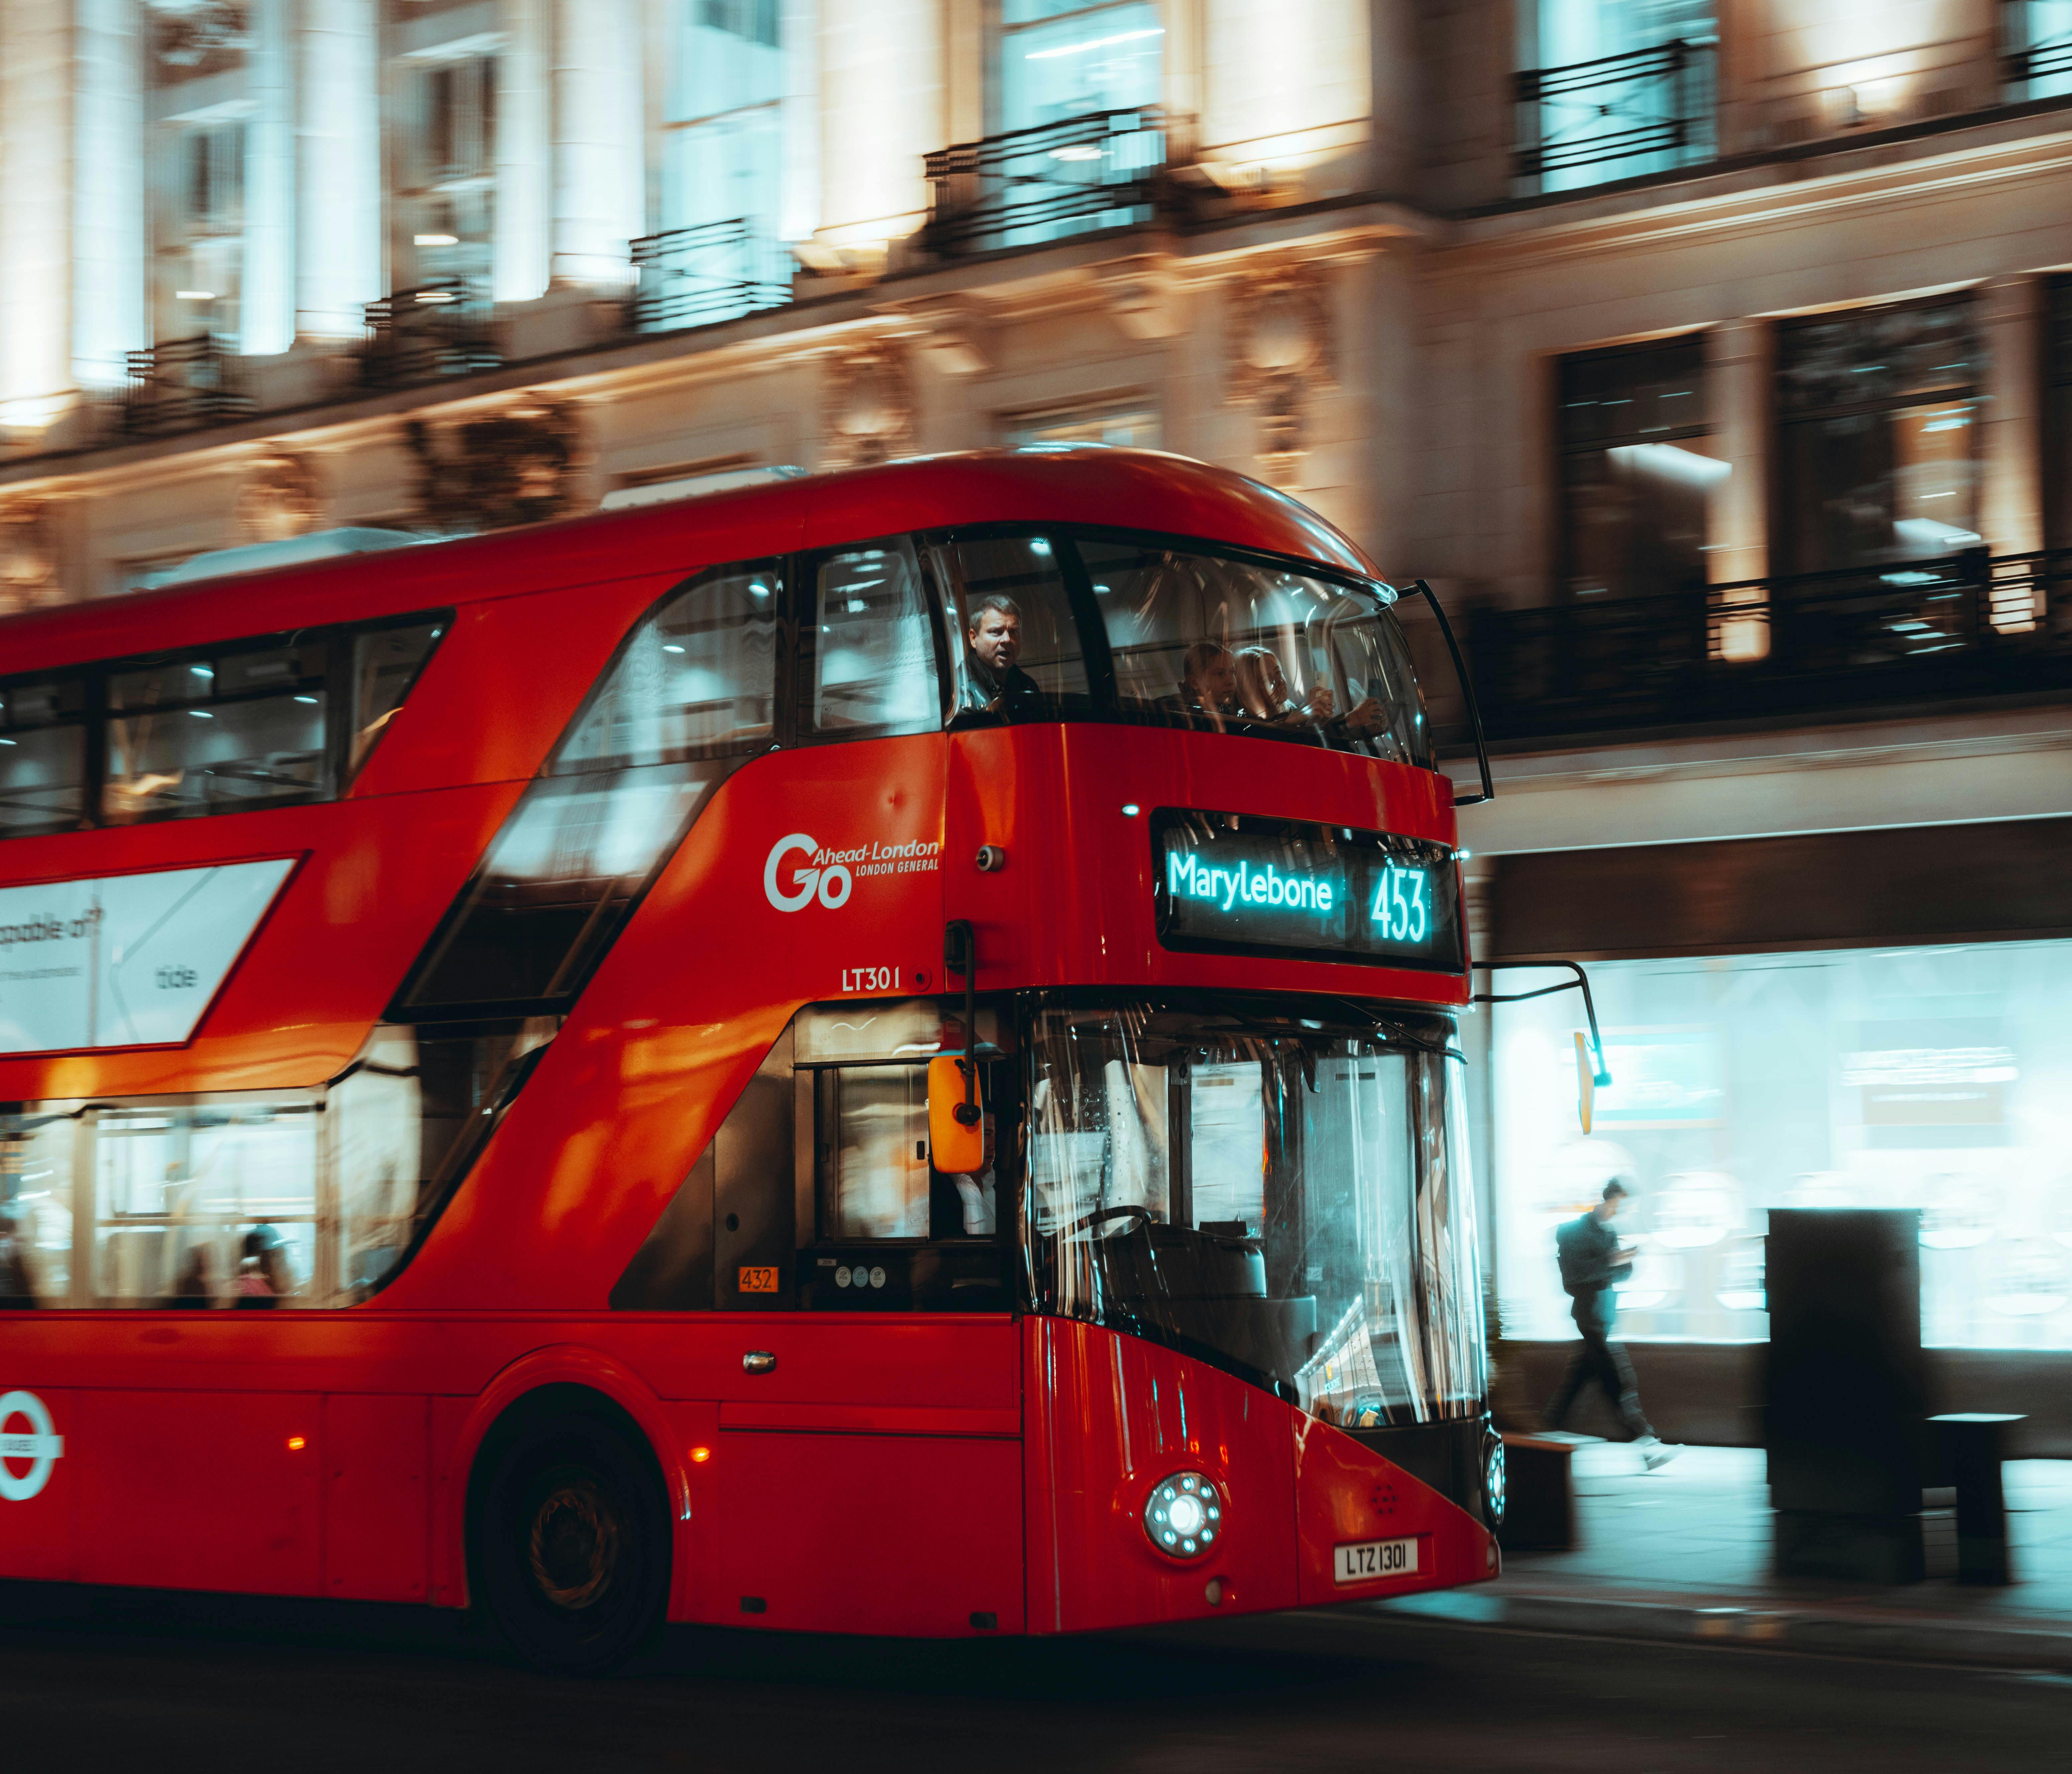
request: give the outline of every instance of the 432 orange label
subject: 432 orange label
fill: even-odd
[[[743,1267],[738,1268],[738,1291],[743,1294],[775,1294],[778,1291],[778,1271],[775,1267]]]

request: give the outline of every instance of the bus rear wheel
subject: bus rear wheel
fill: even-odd
[[[567,1414],[521,1427],[496,1457],[483,1498],[477,1542],[479,1599],[500,1633],[520,1659],[545,1672],[579,1675],[606,1673],[639,1653],[660,1635],[666,1609],[671,1564],[665,1496],[648,1451],[613,1426],[585,1415]]]

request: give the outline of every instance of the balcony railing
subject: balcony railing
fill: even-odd
[[[631,257],[639,281],[627,306],[627,327],[636,332],[662,331],[717,323],[753,312],[783,306],[792,300],[791,261],[780,244],[758,236],[747,220],[737,219],[664,232],[631,240]]]
[[[923,248],[942,257],[1042,244],[1090,232],[1147,223],[1168,199],[1167,167],[1175,163],[1173,119],[1156,106],[1098,113],[947,147],[927,155],[924,170],[931,187],[931,216],[920,238]]]
[[[1558,68],[1520,71],[1515,76],[1516,123],[1515,175],[1548,190],[1568,189],[1667,170],[1709,158],[1716,153],[1713,44],[1676,40],[1650,47]]]
[[[1473,624],[1474,672],[1486,727],[1493,739],[1521,741],[1630,729],[1817,714],[1874,704],[1916,706],[1924,700],[1986,697],[2072,688],[2072,549],[1992,558],[1982,550],[1938,560],[1688,589],[1648,597],[1482,613]]]
[[[382,388],[401,387],[495,368],[503,360],[495,344],[492,308],[477,285],[460,278],[434,279],[364,306],[368,338],[360,349],[360,376],[364,385]]]
[[[118,430],[127,435],[160,435],[224,423],[250,413],[254,403],[243,389],[239,356],[215,336],[204,335],[125,354],[129,385],[122,392],[116,415]]]

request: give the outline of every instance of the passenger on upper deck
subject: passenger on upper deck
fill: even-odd
[[[968,614],[962,684],[958,700],[958,711],[996,714],[1007,713],[1010,704],[1021,704],[1023,709],[1042,701],[1042,693],[1034,680],[1016,664],[1022,650],[1022,612],[1015,600],[1002,593],[983,594],[973,602]]]
[[[1335,716],[1335,696],[1328,686],[1320,682],[1313,686],[1305,704],[1298,704],[1292,699],[1279,656],[1268,647],[1256,644],[1241,650],[1235,658],[1244,711],[1255,720],[1285,727],[1311,725],[1356,735],[1371,733],[1386,724],[1384,713],[1376,699],[1368,696],[1342,719]]]

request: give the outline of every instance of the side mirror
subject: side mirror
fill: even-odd
[[[983,1116],[976,1062],[947,1056],[930,1060],[928,1069],[928,1109],[931,1160],[937,1171],[952,1175],[970,1175],[982,1172],[985,1164]]]
[[[1576,1030],[1574,1033],[1579,1119],[1582,1132],[1587,1136],[1592,1131],[1596,1077],[1588,1038],[1582,1030]]]

